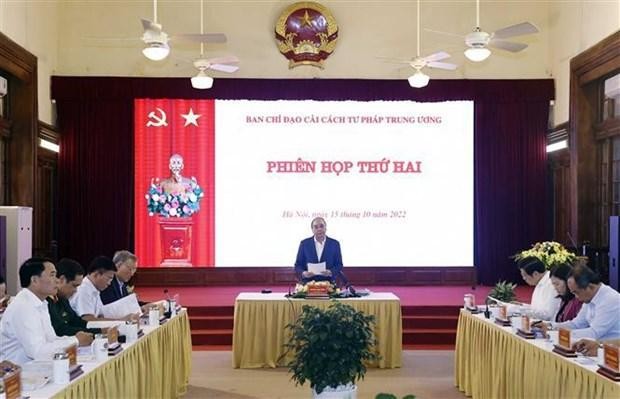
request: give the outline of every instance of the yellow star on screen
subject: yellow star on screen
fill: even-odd
[[[192,108],[190,108],[189,112],[186,114],[181,114],[181,115],[185,120],[184,128],[190,125],[191,124],[197,126],[198,126],[197,118],[201,117],[201,114],[194,114]]]

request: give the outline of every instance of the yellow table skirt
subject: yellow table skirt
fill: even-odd
[[[300,313],[303,305],[310,305],[322,308],[327,308],[331,301],[325,300],[289,300],[237,300],[235,304],[233,342],[233,368],[242,368],[282,367],[292,360],[292,355],[281,357],[285,351],[284,347],[290,336],[290,331],[284,327],[293,322]],[[365,313],[376,317],[375,335],[378,342],[378,352],[382,358],[368,367],[391,368],[401,367],[402,357],[402,326],[400,302],[396,300],[367,300],[359,299],[341,300],[345,303]]]
[[[458,324],[455,359],[455,378],[458,389],[474,399],[503,398],[583,398],[594,399],[601,398],[620,399],[620,384],[606,378],[554,353],[535,346],[521,338],[465,311],[461,311]]]
[[[83,377],[71,384],[64,390],[58,393],[54,398],[73,398],[78,399],[95,398],[176,398],[186,393],[191,367],[191,340],[190,329],[187,312],[183,310],[180,314],[120,353],[115,357]]]

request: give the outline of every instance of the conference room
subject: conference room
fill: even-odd
[[[372,398],[615,398],[620,396],[619,342],[620,160],[620,6],[616,0],[538,1],[436,0],[287,2],[279,0],[242,1],[168,0],[114,1],[0,0],[0,356],[3,397],[14,398],[17,380],[24,396],[64,398]],[[54,314],[73,315],[85,335],[71,334],[59,350]],[[66,361],[72,374],[57,378],[56,366]],[[39,339],[46,351],[34,351],[29,336]],[[65,270],[66,258],[80,264],[73,272]],[[42,318],[24,317],[36,308]]]

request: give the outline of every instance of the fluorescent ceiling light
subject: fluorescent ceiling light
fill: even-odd
[[[59,145],[44,139],[40,139],[40,143],[39,146],[46,149],[54,152],[59,153],[59,149],[60,149]]]
[[[414,73],[415,74],[408,78],[408,81],[411,87],[417,88],[421,88],[427,86],[430,80],[429,76],[425,74],[418,70]]]
[[[212,87],[214,79],[211,77],[205,74],[204,71],[200,71],[197,76],[191,78],[191,83],[193,88],[198,89],[209,89]]]
[[[468,48],[464,53],[466,57],[470,60],[474,62],[480,62],[484,60],[490,56],[491,52],[488,48],[484,47],[471,47],[473,48]]]
[[[154,43],[149,43],[147,47],[142,50],[144,56],[151,60],[155,61],[159,61],[165,59],[168,55],[170,51],[169,47],[166,43],[152,42]]]
[[[546,152],[548,153],[560,150],[566,148],[568,148],[568,142],[567,140],[563,140],[547,145],[546,148]]]

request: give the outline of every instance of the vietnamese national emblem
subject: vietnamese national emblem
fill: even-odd
[[[275,35],[279,50],[289,61],[289,69],[301,65],[310,65],[323,68],[323,63],[331,54],[335,48],[338,35],[338,27],[332,13],[324,6],[315,2],[299,2],[289,6],[282,12],[276,24]]]

